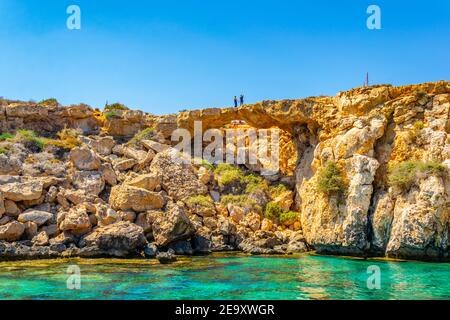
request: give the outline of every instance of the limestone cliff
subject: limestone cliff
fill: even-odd
[[[67,128],[81,128],[80,145],[65,155],[55,156],[60,151],[49,148],[30,153],[26,144],[8,141],[0,143],[0,148],[9,149],[0,155],[0,200],[0,232],[0,239],[10,242],[41,237],[45,243],[62,244],[75,243],[86,255],[94,254],[86,244],[97,245],[98,252],[105,253],[109,244],[115,245],[107,235],[119,232],[119,248],[113,248],[116,255],[126,254],[134,245],[145,245],[141,232],[162,251],[169,245],[180,252],[238,248],[253,253],[275,253],[313,249],[323,253],[422,259],[449,259],[450,235],[450,139],[449,134],[450,82],[440,82],[398,87],[384,85],[360,88],[340,93],[334,97],[315,97],[298,100],[268,101],[236,108],[195,110],[164,116],[153,116],[139,111],[121,110],[108,115],[84,105],[65,107],[3,100],[0,107],[0,128],[2,132],[14,134],[19,129],[34,130],[38,136],[54,139],[57,132]],[[194,121],[202,121],[203,129],[222,128],[237,120],[245,121],[246,125],[259,129],[276,127],[281,129],[280,173],[268,181],[269,185],[284,184],[288,189],[284,195],[248,194],[248,199],[257,199],[258,206],[231,202],[224,208],[220,198],[243,193],[246,186],[233,185],[230,189],[220,184],[220,175],[207,166],[181,166],[170,161],[167,156],[172,130],[183,128],[194,131]],[[342,187],[339,192],[324,192],[320,190],[321,176],[331,162],[342,177]],[[299,214],[287,225],[264,217],[264,209],[271,201]],[[151,136],[131,146],[128,140],[146,128],[151,128]],[[405,183],[393,182],[391,176],[396,167],[400,176],[409,179]],[[42,223],[46,216],[42,211],[54,214]],[[132,240],[126,238],[127,233],[134,235]],[[254,168],[248,167],[249,172],[259,172]]]

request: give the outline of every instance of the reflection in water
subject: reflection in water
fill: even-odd
[[[365,261],[357,259],[308,255],[293,257],[251,257],[243,255],[216,255],[205,257],[184,258],[172,265],[160,265],[154,260],[66,260],[0,263],[0,299],[193,299],[383,299],[450,299],[450,264],[443,264],[373,260]],[[67,276],[66,270],[69,265],[79,265],[81,272],[81,290],[68,290],[66,286]],[[371,290],[367,288],[367,267],[377,265],[381,271],[381,290]]]

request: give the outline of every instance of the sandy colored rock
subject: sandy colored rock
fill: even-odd
[[[149,210],[158,209],[162,208],[165,204],[165,200],[159,193],[151,192],[145,189],[130,186],[126,185],[121,185],[112,188],[110,199],[110,204],[113,209],[118,210],[132,210],[138,212],[143,212]]]
[[[153,235],[155,239],[155,243],[159,246],[166,246],[172,243],[177,241],[186,239],[192,236],[195,231],[188,217],[184,211],[182,207],[177,204],[173,203],[168,203],[167,208],[165,214],[158,216],[153,223],[152,227]]]
[[[141,227],[129,222],[120,222],[118,223],[98,228],[84,238],[86,246],[96,246],[102,250],[106,251],[113,255],[120,257],[135,253],[140,249],[144,249],[147,244],[143,229]]]
[[[91,171],[98,170],[101,164],[100,158],[96,153],[89,149],[85,147],[81,148],[76,148],[72,149],[70,153],[69,158],[74,165],[77,169],[82,170]]]
[[[160,184],[161,182],[161,178],[155,174],[152,173],[148,174],[140,175],[136,177],[129,180],[125,181],[125,184],[129,186],[140,188],[150,191],[155,191]]]
[[[61,231],[69,231],[74,234],[79,235],[84,234],[90,230],[91,226],[90,220],[85,208],[81,206],[70,209],[64,216],[64,218],[59,227]]]
[[[4,185],[0,185],[0,191],[5,199],[10,200],[15,202],[37,200],[42,196],[44,184],[40,181],[36,181],[9,183]]]
[[[150,167],[151,172],[155,173],[157,176],[161,177],[162,187],[167,193],[177,201],[180,200],[185,200],[193,196],[206,194],[208,190],[205,185],[200,182],[197,177],[191,164],[180,164],[181,159],[181,155],[173,149],[169,149],[156,155]]]
[[[25,227],[20,223],[16,221],[13,221],[5,225],[1,226],[0,227],[0,240],[5,240],[10,242],[19,240],[23,234],[25,230]]]
[[[33,222],[40,226],[46,223],[51,219],[53,218],[53,214],[49,212],[42,211],[36,210],[29,210],[19,215],[18,220],[20,222],[24,223],[29,222]]]

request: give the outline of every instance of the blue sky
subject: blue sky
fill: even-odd
[[[106,100],[110,102],[120,101],[134,108],[157,114],[176,112],[182,109],[231,106],[233,96],[245,93],[247,103],[268,99],[298,98],[315,95],[330,95],[362,84],[367,70],[373,83],[389,83],[397,85],[450,79],[450,1],[440,0],[415,1],[411,0],[342,0],[338,1],[234,0],[145,0],[0,0],[0,96],[24,100],[54,97],[64,104],[84,102],[96,107],[102,107]],[[370,30],[366,28],[366,9],[371,4],[380,5],[382,12],[382,30]],[[66,8],[72,4],[80,5],[82,15],[82,29],[70,31],[66,27]]]

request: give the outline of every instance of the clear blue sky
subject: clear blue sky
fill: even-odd
[[[157,114],[163,114],[185,109],[232,105],[232,96],[244,93],[248,103],[269,99],[297,98],[322,94],[333,95],[340,91],[362,85],[367,70],[373,83],[389,83],[397,85],[449,79],[450,71],[450,1],[444,0],[372,0],[309,1],[263,0],[127,0],[0,0],[0,96],[24,100],[54,97],[64,104],[84,102],[96,107],[102,107],[106,100],[110,102],[120,101],[134,108]],[[78,4],[82,11],[82,28],[79,32],[66,29],[66,8],[72,4]],[[366,28],[366,9],[371,4],[380,5],[382,12],[382,30],[373,31]]]

